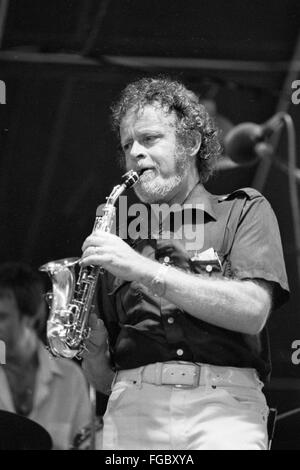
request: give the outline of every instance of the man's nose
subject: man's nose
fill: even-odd
[[[137,158],[146,156],[146,154],[145,147],[138,142],[136,141],[134,141],[132,146],[130,150],[130,155],[131,157],[136,159]]]

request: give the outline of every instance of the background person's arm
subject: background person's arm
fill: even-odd
[[[107,339],[107,332],[102,320],[97,318],[95,315],[91,315],[90,322],[91,332],[90,336],[86,342],[87,351],[83,355],[82,368],[87,379],[90,384],[95,387],[95,389],[107,395],[110,394],[111,386],[114,376],[114,372],[111,367],[109,351]]]

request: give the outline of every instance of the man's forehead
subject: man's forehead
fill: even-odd
[[[174,126],[176,121],[176,113],[173,111],[170,112],[167,108],[162,106],[158,103],[153,103],[138,107],[133,107],[128,110],[122,119],[120,125],[120,131],[124,130],[129,127],[136,125],[144,126],[167,125]]]

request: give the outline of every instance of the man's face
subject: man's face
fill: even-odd
[[[120,129],[121,144],[125,155],[126,165],[127,170],[132,169],[138,171],[145,170],[141,175],[139,182],[134,187],[136,193],[141,200],[148,203],[159,202],[169,202],[182,188],[186,184],[187,176],[190,166],[190,159],[183,147],[178,145],[176,134],[176,117],[175,113],[168,113],[159,106],[147,105],[138,112],[133,109],[128,111],[121,122]]]
[[[14,295],[7,291],[7,295],[1,296],[0,299],[0,340],[4,341],[6,346],[7,352],[8,354],[15,350],[17,345],[22,337],[26,328],[26,317],[21,317]]]

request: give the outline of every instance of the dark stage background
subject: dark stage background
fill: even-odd
[[[234,125],[247,121],[262,123],[279,110],[287,111],[293,118],[297,134],[300,127],[300,107],[291,102],[292,82],[299,78],[300,62],[300,0],[272,1],[251,0],[224,2],[217,0],[50,0],[1,0],[0,5],[1,23],[0,78],[6,85],[6,105],[0,105],[0,213],[1,229],[0,262],[21,259],[37,267],[51,259],[80,255],[82,242],[91,230],[97,205],[103,202],[115,184],[119,183],[121,173],[117,161],[117,142],[110,129],[109,107],[126,83],[142,76],[163,73],[182,80],[201,95],[216,111],[216,118],[224,134]],[[300,281],[297,274],[296,253],[287,174],[273,161],[261,183],[263,163],[248,167],[231,166],[226,155],[217,174],[207,186],[213,193],[222,194],[244,186],[257,186],[272,204],[280,225],[290,285],[292,293],[290,302],[274,314],[269,323],[273,361],[273,376],[268,393],[271,405],[276,406],[281,417],[277,424],[274,448],[300,448],[300,414],[295,411],[300,405],[300,366],[292,363],[292,342],[300,338]],[[287,141],[284,130],[276,147],[276,160],[287,164]],[[100,412],[106,406],[99,396]],[[282,414],[288,411],[294,411],[289,417]],[[299,152],[296,162],[300,168]]]

